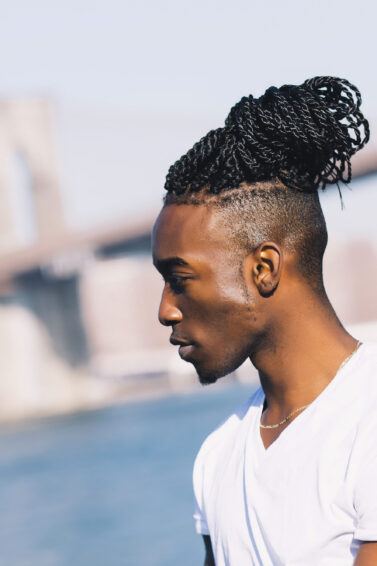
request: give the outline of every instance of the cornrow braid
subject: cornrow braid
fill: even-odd
[[[211,194],[218,194],[222,191],[238,187],[243,183],[252,183],[276,179],[282,181],[285,186],[304,192],[314,192],[319,188],[338,182],[349,183],[352,177],[351,156],[369,141],[369,125],[360,110],[361,98],[359,90],[347,80],[333,77],[315,77],[298,86],[286,85],[279,88],[271,87],[258,99],[251,95],[243,98],[233,107],[225,121],[225,126],[211,131],[198,142],[170,168],[166,180],[165,188],[169,194],[177,196],[198,191],[205,187]]]

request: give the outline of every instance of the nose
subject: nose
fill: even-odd
[[[171,326],[175,323],[182,321],[182,314],[181,312],[171,299],[171,296],[166,286],[163,291],[159,308],[158,317],[160,323],[165,326]]]

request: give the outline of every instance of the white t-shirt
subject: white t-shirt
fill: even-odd
[[[315,400],[290,423],[267,449],[263,445],[259,426],[264,400],[264,392],[260,387],[245,404],[205,439],[195,461],[193,478],[196,507],[194,516],[197,533],[210,535],[217,566],[343,566],[352,565],[361,541],[377,541],[377,343],[365,341]]]

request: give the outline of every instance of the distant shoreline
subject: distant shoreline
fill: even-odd
[[[47,421],[77,414],[93,412],[103,410],[109,408],[123,405],[147,402],[177,396],[184,396],[196,393],[211,394],[234,386],[247,388],[255,385],[253,382],[247,383],[238,380],[231,376],[226,376],[213,385],[207,386],[203,386],[197,381],[187,382],[183,385],[179,387],[168,387],[156,382],[152,385],[149,381],[148,387],[144,381],[142,386],[134,389],[124,386],[122,391],[122,386],[110,396],[105,397],[94,402],[87,401],[53,411],[37,411],[34,413],[25,414],[24,416],[16,415],[14,417],[0,418],[0,434],[5,431],[42,421]]]

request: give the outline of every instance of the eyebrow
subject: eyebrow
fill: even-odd
[[[177,266],[190,267],[190,264],[183,259],[177,256],[173,257],[171,257],[163,259],[160,259],[155,262],[155,266],[159,271],[164,272],[162,271],[167,271],[172,268]]]

